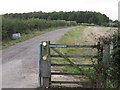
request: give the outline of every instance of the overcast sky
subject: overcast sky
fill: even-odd
[[[120,0],[1,0],[0,3],[0,14],[11,13],[19,13],[39,11],[47,12],[58,11],[93,11],[100,12],[107,15],[110,19],[114,20],[118,19],[118,1],[120,1]]]

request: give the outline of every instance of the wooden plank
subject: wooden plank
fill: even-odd
[[[98,58],[98,56],[92,55],[63,55],[69,58],[79,58],[77,57],[86,58]],[[57,58],[64,58],[60,55],[50,55],[50,57]]]
[[[97,45],[67,45],[68,48],[97,48]]]
[[[70,64],[51,64],[51,66],[73,66]],[[86,66],[93,67],[95,65],[91,64],[75,64],[78,66]]]
[[[56,44],[50,44],[49,47],[52,48],[66,48],[67,46],[68,45]]]
[[[97,48],[97,45],[70,45],[58,44],[50,44],[49,47],[52,48]]]
[[[51,72],[51,75],[83,75],[83,73],[71,73],[59,72],[60,73],[56,72]]]
[[[78,81],[52,81],[50,82],[54,83],[67,84],[79,84],[83,82]]]

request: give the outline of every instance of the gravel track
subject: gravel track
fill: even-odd
[[[66,28],[60,29],[53,31],[51,31],[47,33],[36,37],[17,44],[8,48],[4,49],[2,52],[2,87],[5,88],[35,88],[39,86],[38,83],[38,53],[38,49],[41,41],[48,40],[49,40],[53,43],[54,43],[58,40],[65,34],[63,33],[69,32],[67,31],[72,30],[73,27],[69,27],[71,28]]]

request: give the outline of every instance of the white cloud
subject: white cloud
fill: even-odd
[[[21,13],[25,12],[42,11],[48,12],[57,11],[74,11],[72,10],[79,11],[77,10],[82,11],[95,11],[103,13],[110,17],[112,19],[117,19],[118,17],[118,1],[120,0],[2,0],[1,2],[0,0],[1,5],[0,6],[0,14],[9,13]]]

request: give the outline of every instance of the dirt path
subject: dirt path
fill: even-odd
[[[64,28],[66,29],[61,29],[54,31],[49,32],[45,34],[39,36],[26,41],[21,43],[19,43],[15,45],[10,47],[3,50],[2,59],[2,80],[3,80],[2,84],[3,88],[35,88],[39,86],[38,83],[38,53],[38,49],[40,42],[45,40],[49,40],[53,43],[54,43],[58,40],[68,31],[72,29],[73,28]],[[92,33],[98,37],[98,34],[104,35],[107,31],[108,29],[107,29],[100,27],[88,27],[88,28],[84,30],[84,36],[83,34],[85,40],[86,44],[92,42],[94,43],[95,40],[92,39],[94,39]],[[62,79],[64,80],[69,79],[68,77],[58,76],[52,78],[55,79]],[[71,80],[77,80],[72,77],[71,76]],[[103,31],[105,29],[106,31]]]
[[[21,43],[19,43],[15,45],[10,47],[3,50],[2,55],[2,84],[3,88],[34,88],[38,87],[38,49],[40,42],[45,40],[49,40],[53,43],[54,43],[63,35],[68,31],[72,29],[73,28],[63,28],[65,29],[61,29],[53,31],[47,33],[31,39]]]

